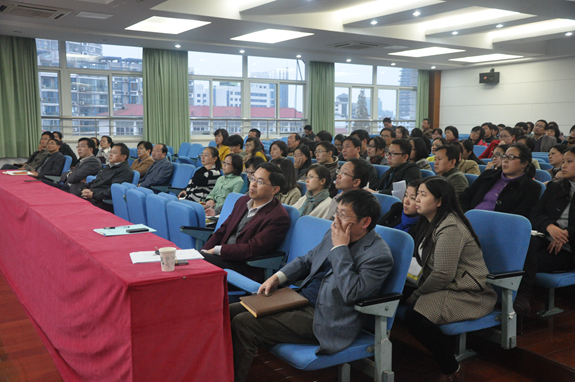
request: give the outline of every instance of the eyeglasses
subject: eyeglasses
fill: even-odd
[[[507,155],[505,154],[501,154],[501,158],[504,160],[509,160],[511,161],[515,159],[520,159],[520,157],[512,154]]]
[[[247,171],[246,174],[247,172],[247,177],[251,179],[255,173],[255,171]]]
[[[307,177],[306,175],[306,179],[308,180],[311,180],[315,178],[319,179],[319,176],[308,175]]]
[[[232,166],[233,164],[229,162],[224,161],[223,164],[227,166]]]
[[[353,178],[353,175],[348,174],[343,171],[339,170],[336,170],[336,175],[348,176],[352,178]]]
[[[201,154],[200,157],[203,158],[208,158],[212,156],[208,154],[207,154]]]
[[[86,148],[89,146],[85,145],[80,145],[75,148]]]
[[[269,185],[271,186],[273,184],[269,183],[266,183],[262,180],[260,179],[256,180],[255,177],[251,176],[253,177],[249,177],[250,182],[252,183],[256,183],[258,186]]]
[[[367,145],[367,147],[372,148],[376,148],[376,146],[374,145]]]
[[[336,209],[336,210],[333,216],[336,217],[336,216],[343,220],[347,221],[348,219],[357,218],[362,218],[365,216],[348,216],[343,213],[339,212],[340,211]]]
[[[316,155],[320,155],[327,152],[328,151],[324,151],[316,150],[315,153]]]
[[[394,157],[398,155],[404,155],[404,153],[400,153],[388,152],[385,154],[388,156]]]
[[[497,152],[495,153],[493,153],[493,157],[497,157],[499,158],[503,156],[504,154]]]

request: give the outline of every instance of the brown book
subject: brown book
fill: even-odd
[[[266,296],[263,293],[244,297],[240,297],[241,303],[244,307],[256,317],[261,317],[272,314],[305,306],[310,303],[307,299],[288,287],[276,290],[271,296]]]

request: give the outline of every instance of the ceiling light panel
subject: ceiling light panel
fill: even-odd
[[[565,19],[555,19],[551,20],[527,24],[514,27],[506,28],[491,32],[489,34],[493,42],[497,42],[528,38],[567,32],[572,30],[575,26],[575,20]]]
[[[364,20],[411,10],[415,8],[424,7],[445,2],[441,0],[405,0],[401,1],[391,0],[378,0],[351,7],[346,8],[338,11],[337,14],[341,19],[343,24],[348,24]]]
[[[490,54],[488,55],[472,56],[460,58],[450,59],[450,61],[473,63],[497,61],[515,59],[519,58],[523,58],[524,56],[513,55],[503,54]]]
[[[231,38],[231,40],[263,43],[272,44],[313,35],[313,33],[300,32],[296,31],[273,29],[268,29],[260,31],[251,33],[244,35]]]
[[[479,27],[502,22],[507,22],[532,17],[531,15],[508,11],[495,9],[484,9],[477,7],[472,7],[466,12],[458,11],[447,17],[437,18],[430,21],[424,22],[421,25],[424,30],[426,35],[441,33],[451,31],[455,28],[459,30]]]
[[[425,57],[439,55],[454,53],[463,52],[466,50],[437,47],[429,47],[431,48],[426,48],[411,50],[403,51],[401,52],[389,53],[389,55],[394,55],[401,56],[418,58],[419,57]]]
[[[170,34],[178,34],[206,25],[211,23],[207,22],[195,20],[174,18],[154,16],[126,28],[124,29],[128,30],[141,31],[146,32]]]

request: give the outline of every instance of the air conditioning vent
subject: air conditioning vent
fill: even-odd
[[[331,45],[329,46],[338,49],[361,50],[369,49],[380,48],[382,48],[388,46],[388,44],[375,43],[363,42],[342,42],[344,43],[339,43]]]
[[[0,13],[14,16],[35,18],[50,19],[57,20],[62,18],[71,13],[72,10],[53,7],[48,7],[39,5],[18,3],[1,0],[0,3]]]

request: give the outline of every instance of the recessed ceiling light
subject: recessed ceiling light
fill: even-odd
[[[391,63],[391,66],[395,66],[397,64],[395,63]]]
[[[436,67],[435,66],[431,66],[431,69],[436,69]]]
[[[565,36],[572,36],[573,33],[572,32],[569,32],[565,33]]]
[[[378,24],[378,21],[374,20],[372,22],[371,20],[371,25],[375,25]]]
[[[127,30],[131,30],[147,32],[171,34],[179,34],[211,23],[209,22],[187,19],[183,19],[164,17],[154,16],[125,28]]]
[[[454,31],[453,30],[452,35],[458,35],[458,31]]]
[[[431,47],[429,48],[425,48],[405,51],[392,53],[389,53],[389,55],[393,55],[411,57],[424,57],[438,55],[453,53],[462,52],[466,50],[437,47]]]
[[[415,11],[413,14],[413,16],[418,17],[421,13],[419,11]]]
[[[231,38],[231,40],[244,41],[263,43],[273,44],[285,41],[299,38],[313,35],[313,33],[302,32],[286,30],[272,29],[263,30]]]
[[[296,58],[299,58],[297,59],[301,58],[301,55],[297,54],[299,55],[296,55]]]
[[[177,48],[181,48],[181,45],[180,44],[176,44],[175,47]]]
[[[475,63],[492,61],[505,60],[521,58],[525,56],[512,55],[502,54],[490,54],[488,55],[471,56],[460,58],[450,59],[450,61],[466,62],[471,63]]]
[[[477,11],[445,17],[426,22],[423,25],[423,29],[425,29],[427,33],[436,29],[443,29],[458,26],[462,26],[469,27],[469,25],[477,24],[483,21],[489,21],[520,14],[516,12],[494,9],[489,9],[485,10]]]
[[[244,52],[245,54],[245,50],[240,50],[239,53],[243,54]]]
[[[554,19],[545,21],[521,25],[519,26],[502,29],[497,31],[489,32],[489,36],[491,37],[493,42],[506,41],[521,38],[533,37],[569,31],[571,29],[575,26],[575,20],[565,19]]]
[[[346,62],[351,62],[352,60],[348,58],[347,60],[346,58]]]
[[[496,28],[501,28],[505,25],[501,24],[498,24],[497,23]]]
[[[109,14],[100,13],[92,12],[82,11],[75,15],[75,17],[88,18],[95,19],[99,19],[103,20],[108,19],[114,16],[115,15]]]

